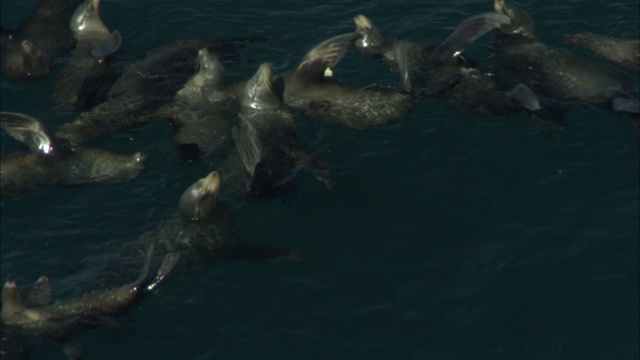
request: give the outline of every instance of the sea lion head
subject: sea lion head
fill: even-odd
[[[280,107],[283,103],[284,82],[282,78],[274,79],[273,77],[271,65],[267,63],[263,63],[251,79],[246,83],[241,102],[242,106],[257,109],[267,109]]]
[[[216,205],[216,199],[220,184],[220,178],[217,172],[213,171],[203,178],[191,185],[182,195],[179,202],[179,210],[181,218],[187,221],[199,221],[209,218],[214,212]]]
[[[3,52],[3,64],[5,74],[12,79],[24,81],[36,81],[50,74],[51,70],[51,65],[49,60],[30,40],[24,40],[20,42],[14,41],[9,42]]]
[[[99,9],[100,11],[100,0],[88,0],[77,8],[70,20],[69,26],[76,39],[82,38],[82,34],[90,32],[99,32],[108,33],[108,29],[101,19]]]
[[[216,87],[224,86],[226,83],[226,77],[225,70],[215,55],[210,54],[206,48],[203,48],[198,51],[198,56],[197,71],[194,80],[198,86],[208,85]]]
[[[374,27],[370,19],[364,15],[360,14],[354,17],[354,21],[356,25],[356,32],[362,36],[354,42],[355,47],[364,52],[370,52],[375,54],[380,51],[384,39],[383,38],[376,27]]]
[[[530,37],[535,37],[535,26],[533,21],[525,10],[516,6],[509,4],[504,0],[494,0],[494,11],[509,16],[511,19],[511,23],[502,25],[498,30],[501,34],[518,34]]]
[[[1,316],[3,320],[6,320],[8,316],[9,316],[15,312],[23,309],[24,308],[21,294],[18,288],[16,283],[13,281],[7,281],[4,285],[2,295],[2,307]]]

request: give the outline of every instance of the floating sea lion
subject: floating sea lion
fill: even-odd
[[[309,117],[335,123],[347,127],[359,129],[386,124],[400,119],[426,97],[426,93],[405,91],[393,91],[381,92],[365,88],[353,88],[340,83],[326,73],[327,69],[331,69],[340,61],[356,39],[361,36],[356,33],[348,33],[331,38],[322,42],[306,53],[294,70],[284,76],[284,102],[288,105]]]
[[[297,135],[295,129],[294,115],[290,108],[283,102],[284,82],[283,78],[274,78],[270,64],[264,63],[245,85],[241,100],[241,107],[237,124],[233,127],[232,132],[237,151],[232,151],[223,170],[225,187],[236,189],[235,196],[252,200],[265,199],[273,196],[280,197],[288,192],[293,184],[290,180],[298,167],[305,168],[328,187],[333,185],[326,162],[318,154],[310,154]]]
[[[57,136],[75,143],[81,143],[94,138],[138,127],[159,119],[156,112],[159,107],[171,101],[175,94],[193,74],[198,51],[203,48],[222,56],[232,56],[241,48],[252,42],[270,40],[272,37],[254,37],[231,39],[216,41],[194,40],[181,41],[152,50],[147,53],[144,59],[128,65],[121,76],[112,87],[107,95],[108,100],[96,106],[89,111],[81,113],[74,121],[64,124],[58,128]]]
[[[16,139],[25,143],[32,151],[28,154],[3,156],[0,162],[0,195],[16,195],[52,186],[68,186],[95,183],[120,183],[129,181],[137,177],[143,169],[146,156],[139,152],[131,156],[120,155],[96,149],[86,148],[72,149],[61,143],[49,133],[44,124],[33,118],[23,114],[4,112],[0,112],[0,126]]]
[[[632,98],[629,81],[623,74],[610,67],[591,59],[578,56],[566,50],[550,46],[540,41],[535,34],[535,27],[531,19],[525,11],[502,0],[494,0],[494,8],[496,12],[508,15],[511,19],[511,23],[502,28],[498,29],[493,41],[495,49],[494,57],[508,72],[504,79],[508,83],[523,83],[533,89],[553,98],[564,101],[579,101],[597,105],[606,108],[612,108],[613,100],[617,98]]]
[[[632,70],[636,72],[640,72],[640,40],[626,39],[601,35],[590,33],[580,33],[582,34],[566,35],[564,38],[564,43],[578,45],[588,49],[607,60]]]
[[[100,0],[88,0],[79,6],[73,15],[69,25],[76,42],[76,47],[65,67],[61,71],[55,84],[51,99],[55,105],[64,109],[79,111],[87,110],[100,101],[117,78],[118,72],[108,66],[106,58],[120,48],[122,40],[118,31],[110,32],[100,17]]]
[[[474,62],[463,57],[464,50],[481,36],[492,30],[509,23],[511,18],[502,14],[486,13],[473,16],[463,21],[445,41],[437,45],[425,45],[404,40],[385,40],[369,18],[361,14],[354,17],[357,32],[363,35],[354,43],[360,52],[370,57],[385,60],[393,69],[408,68],[407,74],[427,88],[430,93],[448,102],[476,115],[485,116],[505,115],[524,110],[535,111],[539,109],[538,99],[532,92],[520,87],[507,91],[498,84],[491,73],[475,67]],[[410,80],[406,78],[403,83],[409,84]]]
[[[201,157],[217,157],[229,150],[233,143],[231,136],[231,124],[226,115],[227,111],[238,102],[238,95],[231,91],[227,91],[227,84],[225,70],[216,57],[203,48],[199,50],[196,74],[174,95],[172,103],[162,107],[158,112],[158,116],[170,118],[176,130],[174,137],[177,152],[182,159],[188,161],[197,159]]]
[[[2,35],[5,43],[2,52],[2,67],[5,75],[15,80],[26,81],[36,81],[50,74],[52,69],[52,65],[54,61],[72,47],[73,41],[68,25],[71,16],[82,0],[39,0],[34,9],[19,28],[15,32]]]
[[[183,268],[205,264],[212,261],[221,260],[281,261],[279,260],[297,261],[304,260],[307,256],[299,252],[286,250],[265,244],[243,242],[238,240],[235,232],[231,209],[223,202],[218,199],[221,184],[221,180],[217,172],[213,172],[195,182],[184,191],[179,200],[179,211],[163,222],[156,228],[125,244],[115,251],[106,255],[106,265],[112,273],[119,274],[123,271],[112,271],[116,266],[130,267],[127,260],[150,245],[155,245],[156,251],[155,256],[162,256],[167,253],[180,252],[181,256],[179,267]]]
[[[42,276],[38,281],[40,295],[35,304],[24,301],[16,283],[8,280],[3,287],[1,316],[3,331],[2,344],[10,344],[9,349],[3,346],[3,357],[26,356],[39,342],[50,340],[61,346],[69,358],[80,359],[80,354],[67,341],[67,337],[83,329],[92,328],[111,323],[110,319],[124,315],[160,284],[165,277],[172,269],[180,257],[178,253],[167,254],[160,265],[155,271],[151,271],[153,246],[149,246],[144,266],[137,280],[129,284],[105,290],[92,291],[75,298],[59,301],[48,305],[50,293],[48,278]]]

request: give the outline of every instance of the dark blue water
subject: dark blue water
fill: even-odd
[[[72,340],[83,344],[86,359],[253,359],[258,358],[313,359],[637,359],[639,355],[639,136],[627,117],[580,104],[569,105],[566,131],[551,141],[524,115],[490,118],[473,117],[430,98],[399,123],[360,132],[320,123],[300,122],[300,135],[328,160],[337,186],[330,191],[305,172],[295,179],[299,191],[292,205],[275,202],[235,205],[233,210],[240,239],[308,252],[309,260],[299,263],[216,262],[173,274],[120,325],[83,332]],[[176,211],[179,195],[192,183],[216,167],[214,160],[187,164],[178,159],[172,145],[172,128],[166,123],[157,123],[90,144],[121,153],[148,152],[148,165],[140,177],[129,184],[48,189],[22,197],[1,199],[1,279],[28,285],[44,273],[52,276],[55,296],[62,299],[101,285],[69,279],[78,263],[111,250],[153,228]],[[122,33],[124,57],[139,59],[149,50],[179,39],[228,37],[257,34],[281,35],[277,40],[248,47],[239,60],[225,65],[231,82],[245,80],[266,60],[280,73],[288,71],[311,46],[327,38],[353,30],[352,16],[363,12],[388,36],[430,43],[442,41],[466,17],[492,9],[491,1],[333,1],[312,3],[305,1],[105,1],[102,8],[104,22]],[[563,34],[588,31],[638,39],[638,1],[524,1],[544,41],[560,46]],[[54,127],[72,119],[75,115],[53,110],[46,100],[56,75],[31,85],[1,78],[1,110],[28,113]],[[352,52],[336,69],[339,79],[351,85],[396,86],[396,77],[385,68]],[[35,2],[1,0],[1,20],[4,27],[17,27]],[[46,344],[36,351],[34,359],[64,359],[55,347]],[[487,39],[482,37],[470,51],[485,62]],[[2,133],[2,153],[21,149],[21,145]],[[628,74],[637,89],[637,76]]]

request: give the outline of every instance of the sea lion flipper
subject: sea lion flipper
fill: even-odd
[[[9,112],[0,112],[0,127],[4,129],[13,137],[17,140],[27,145],[32,151],[39,152],[46,154],[53,154],[60,148],[55,139],[50,133],[46,126],[38,120],[25,114]]]
[[[507,92],[505,96],[520,106],[527,110],[532,112],[540,110],[541,108],[539,100],[536,94],[528,87],[522,83],[518,83],[513,89]]]
[[[257,164],[262,160],[263,156],[261,145],[256,130],[251,124],[246,121],[240,120],[232,129],[232,136],[243,163],[247,172],[253,177]]]
[[[640,114],[640,102],[638,99],[626,98],[616,98],[612,100],[612,108],[614,112],[621,112],[633,114]]]
[[[408,48],[408,42],[403,40],[394,42],[393,50],[395,59],[397,63],[398,69],[400,76],[401,86],[404,91],[409,92],[412,90],[412,87],[409,75]]]
[[[509,16],[498,13],[485,13],[470,17],[461,23],[449,37],[445,41],[435,48],[431,58],[437,59],[445,63],[455,61],[455,58],[477,39],[488,32],[511,22]]]
[[[151,280],[146,286],[146,290],[150,291],[156,288],[158,285],[165,277],[174,267],[177,263],[180,258],[180,252],[173,252],[168,254],[164,257],[162,262],[158,269],[156,270],[155,274]]]
[[[50,303],[51,299],[51,282],[48,276],[41,276],[32,287],[26,294],[25,298],[25,302],[32,305],[46,305]]]
[[[94,46],[91,52],[91,56],[96,60],[100,61],[110,55],[114,53],[120,48],[122,43],[122,39],[121,35],[117,29],[110,34],[104,38],[98,43]]]
[[[320,79],[324,77],[324,72],[327,67],[334,67],[342,59],[353,42],[362,35],[354,32],[336,36],[322,42],[306,53],[302,60],[296,68],[295,72],[298,74],[304,74],[311,78]]]

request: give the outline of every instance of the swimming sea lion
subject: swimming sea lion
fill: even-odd
[[[143,169],[146,156],[139,152],[131,156],[120,155],[96,149],[86,148],[72,149],[60,143],[56,138],[52,136],[43,124],[37,120],[24,114],[5,112],[0,112],[0,126],[15,138],[29,146],[32,151],[28,154],[3,156],[0,162],[0,195],[16,195],[52,186],[68,186],[95,183],[120,183],[129,181],[137,177]]]
[[[640,40],[625,39],[621,38],[606,36],[590,33],[580,33],[582,34],[566,35],[564,38],[564,43],[578,45],[588,49],[607,60],[632,70],[636,72],[640,72]]]
[[[494,11],[508,15],[511,19],[511,23],[503,28],[498,29],[493,41],[495,49],[494,57],[508,72],[504,78],[508,83],[523,83],[534,90],[559,100],[568,101],[579,101],[597,105],[606,108],[612,108],[613,100],[617,98],[632,98],[629,82],[623,74],[610,67],[591,59],[578,56],[564,49],[553,47],[542,42],[537,38],[532,20],[524,10],[507,3],[503,0],[494,0]]]
[[[149,51],[143,60],[127,65],[122,75],[111,88],[107,96],[108,100],[81,114],[73,121],[60,126],[55,135],[74,143],[82,143],[94,138],[128,130],[159,119],[157,112],[159,107],[171,101],[176,93],[193,74],[198,51],[203,48],[222,56],[232,56],[241,48],[254,41],[268,41],[271,37],[252,37],[217,41],[191,40],[180,41]]]
[[[73,15],[69,25],[76,42],[76,46],[69,60],[58,76],[51,98],[55,105],[64,109],[79,111],[87,110],[100,101],[117,78],[117,72],[109,68],[106,59],[120,48],[122,40],[118,31],[110,32],[100,17],[100,0],[88,0],[79,6]]]
[[[190,161],[203,157],[220,156],[232,146],[231,129],[230,121],[226,117],[227,110],[232,106],[237,104],[238,96],[232,91],[226,91],[227,85],[225,70],[216,57],[208,52],[205,47],[198,51],[198,59],[196,72],[174,96],[172,103],[162,107],[158,112],[159,116],[169,117],[176,130],[174,141],[179,156],[184,160]]]
[[[326,75],[325,71],[334,67],[343,57],[347,51],[360,36],[356,33],[348,33],[331,38],[322,42],[307,52],[294,70],[284,76],[284,102],[288,105],[309,117],[338,124],[347,127],[359,129],[386,124],[400,119],[405,115],[418,103],[427,96],[423,93],[404,91],[393,91],[381,92],[369,89],[349,87]]]
[[[184,268],[206,264],[212,261],[223,260],[231,261],[238,260],[265,261],[276,261],[280,260],[299,261],[304,259],[305,255],[296,251],[291,251],[264,244],[243,242],[238,240],[234,227],[234,223],[230,207],[218,199],[221,185],[220,175],[214,171],[195,182],[184,191],[179,200],[178,209],[171,217],[161,222],[158,227],[123,245],[115,251],[106,255],[106,265],[110,270],[120,266],[129,267],[128,260],[150,245],[154,245],[156,250],[154,256],[162,256],[167,253],[180,252],[181,258],[178,267]],[[121,270],[114,273],[120,274]]]
[[[369,18],[362,14],[355,16],[356,31],[363,36],[355,41],[356,48],[362,53],[370,57],[385,60],[393,69],[408,68],[407,73],[436,97],[476,115],[485,116],[507,115],[525,109],[535,111],[537,107],[526,98],[518,98],[514,100],[512,96],[507,96],[510,92],[502,88],[490,72],[475,67],[474,63],[463,56],[464,50],[480,37],[492,30],[510,23],[510,18],[502,14],[486,13],[473,16],[463,21],[445,41],[437,45],[427,45],[405,40],[385,40]],[[517,91],[511,95],[520,95],[522,91]],[[536,96],[528,92],[527,97]],[[411,80],[407,79],[403,81],[408,84]],[[532,100],[538,102],[537,98]]]
[[[293,111],[283,102],[283,93],[286,86],[283,78],[274,78],[270,64],[264,63],[245,85],[241,100],[241,108],[237,123],[232,130],[236,151],[232,151],[223,170],[223,181],[226,186],[240,190],[235,194],[253,200],[269,198],[273,196],[281,197],[293,183],[290,181],[294,175],[294,170],[299,167],[306,169],[327,186],[333,185],[326,162],[318,154],[309,154],[296,133]]]
[[[50,74],[53,62],[72,46],[73,42],[68,26],[70,17],[74,11],[83,0],[39,0],[34,9],[19,28],[12,34],[5,36],[6,40],[2,52],[2,67],[5,75],[15,80],[26,81],[36,81]]]
[[[15,282],[7,281],[3,287],[1,316],[3,331],[3,342],[8,341],[7,337],[12,338],[13,342],[18,342],[22,339],[32,346],[44,340],[51,340],[64,347],[68,336],[72,335],[83,329],[92,328],[109,323],[109,319],[124,315],[136,305],[148,294],[158,286],[175,265],[180,257],[178,253],[171,253],[164,256],[162,262],[155,271],[151,271],[153,245],[148,250],[144,266],[137,280],[125,285],[109,289],[88,292],[78,297],[66,300],[61,300],[49,305],[36,305],[25,302]],[[27,345],[22,350],[27,352],[32,349]],[[78,354],[72,358],[79,358]]]

